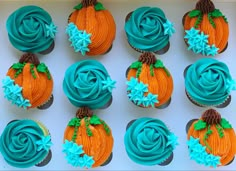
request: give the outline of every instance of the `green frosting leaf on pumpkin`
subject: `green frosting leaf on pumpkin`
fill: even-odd
[[[97,2],[94,8],[95,8],[96,11],[105,10],[105,9],[102,3],[98,2]]]
[[[80,121],[82,121],[78,118],[74,118],[70,120],[68,124],[68,126],[76,127],[80,126]]]
[[[221,128],[228,129],[232,128],[231,124],[226,120],[227,119],[222,118],[221,121],[220,125],[223,127]]]
[[[102,124],[100,118],[98,116],[94,115],[90,118],[90,124],[93,125],[97,125]]]
[[[203,13],[199,10],[191,10],[193,11],[189,12],[189,14],[188,14],[190,18],[196,17],[202,14]]]
[[[78,3],[78,5],[74,7],[74,9],[79,10],[83,8],[83,6],[81,2],[79,5]]]
[[[138,61],[137,61],[133,63],[132,63],[130,67],[132,69],[137,69],[142,67],[142,62]]]
[[[206,122],[202,121],[203,120],[198,120],[194,125],[194,129],[196,130],[200,130],[205,129],[207,125]]]
[[[43,63],[40,63],[37,67],[37,71],[42,73],[46,73],[47,76],[50,81],[51,77],[51,76],[47,66]]]

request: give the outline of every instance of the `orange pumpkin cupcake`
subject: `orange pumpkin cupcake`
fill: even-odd
[[[187,142],[190,158],[190,159],[195,160],[198,164],[202,164],[206,166],[213,167],[223,166],[230,164],[233,160],[235,156],[236,152],[236,138],[235,131],[227,120],[221,117],[217,111],[213,109],[209,109],[203,113],[202,117],[198,120],[193,120],[188,123],[186,128],[187,130],[187,137],[188,141]]]
[[[173,81],[172,77],[170,73],[163,64],[161,60],[155,58],[155,55],[149,52],[145,52],[140,56],[139,60],[133,63],[128,69],[126,74],[127,80],[127,90],[129,99],[135,104],[139,106],[147,108],[150,107],[162,108],[166,107],[170,103],[171,97],[173,90]]]
[[[112,156],[113,142],[113,138],[111,130],[106,123],[97,116],[92,114],[94,113],[88,108],[86,107],[81,107],[78,111],[75,118],[71,119],[66,128],[64,134],[64,138],[63,151],[66,155],[66,159],[68,163],[75,167],[88,168],[92,168],[100,166],[104,166],[110,162]]]
[[[44,63],[40,63],[37,57],[34,54],[28,53],[22,56],[18,63],[16,63],[11,66],[2,82],[4,91],[4,97],[8,100],[12,102],[12,104],[16,105],[25,109],[34,108],[38,107],[39,109],[43,109],[47,108],[52,104],[53,98],[52,94],[53,86],[53,80],[48,68]]]
[[[104,54],[110,50],[114,41],[116,32],[116,25],[112,15],[101,3],[96,0],[82,0],[81,3],[74,7],[75,11],[70,14],[68,21],[68,25],[65,32],[69,35],[69,40],[75,51],[75,52],[79,52],[83,55],[93,56],[96,55],[100,55]]]
[[[199,0],[196,5],[195,9],[191,11],[186,13],[183,18],[183,24],[185,32],[184,40],[188,46],[188,50],[192,50],[195,54],[201,54],[207,56],[215,56],[215,55],[223,52],[227,47],[228,43],[229,31],[229,27],[228,22],[226,18],[219,9],[215,9],[214,3],[210,0]]]

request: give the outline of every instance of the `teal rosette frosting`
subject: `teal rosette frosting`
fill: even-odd
[[[208,58],[204,58],[197,61],[188,68],[185,77],[185,86],[187,94],[190,98],[198,104],[205,106],[216,106],[224,103],[230,95],[231,91],[236,89],[236,85],[230,74],[230,72],[226,64],[222,62],[220,62],[215,59]]]
[[[156,52],[164,48],[169,43],[169,39],[171,35],[175,32],[175,30],[172,23],[167,19],[164,13],[160,8],[154,7],[141,7],[132,12],[132,13],[130,17],[127,21],[125,25],[125,29],[129,44],[133,47],[142,51]]]
[[[83,60],[72,65],[66,70],[64,79],[63,84],[63,89],[65,94],[69,100],[72,104],[78,107],[88,107],[91,109],[96,109],[104,107],[111,100],[112,96],[112,89],[115,88],[115,81],[111,80],[111,79],[105,67],[99,62],[95,60]]]
[[[17,49],[24,52],[30,52],[35,53],[42,52],[46,50],[53,44],[55,35],[57,31],[56,29],[57,27],[53,24],[51,16],[43,9],[39,7],[35,6],[24,6],[13,12],[9,17],[6,24],[7,29],[8,33],[9,39],[12,45]]]
[[[8,164],[19,168],[25,168],[33,166],[43,161],[48,154],[50,146],[52,145],[50,136],[45,134],[41,127],[34,121],[30,120],[17,120],[9,123],[4,130],[0,138],[0,149],[1,153]]]
[[[161,120],[151,118],[143,117],[145,118],[140,118],[134,121],[131,126],[127,129],[124,139],[124,140],[126,151],[129,157],[135,162],[139,164],[146,165],[150,165],[148,166],[161,164],[164,162],[172,155],[173,151],[178,143],[177,142],[177,138],[174,134],[170,132],[166,126]]]

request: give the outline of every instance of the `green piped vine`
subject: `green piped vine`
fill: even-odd
[[[208,13],[207,16],[208,14],[208,19],[211,25],[215,28],[216,28],[216,27],[215,23],[213,19],[215,18],[222,17],[226,23],[228,23],[227,19],[222,13],[219,9],[215,9],[214,11]],[[203,18],[203,14],[202,11],[196,9],[194,10],[193,10],[188,14],[190,18],[198,17],[197,18],[197,19],[194,25],[194,28],[198,28],[200,23],[201,23]]]
[[[197,121],[193,126],[194,126],[194,130],[199,131],[204,129],[208,129],[207,130],[204,136],[204,143],[209,150],[212,151],[211,147],[208,145],[207,140],[209,137],[213,132],[210,128],[211,128],[211,125],[206,122],[202,121],[204,120],[201,120],[201,119]],[[232,127],[231,125],[226,119],[222,118],[220,123],[216,125],[217,132],[220,138],[223,138],[224,136],[224,129],[231,129]]]
[[[93,134],[90,128],[88,127],[91,125],[103,125],[105,131],[109,136],[110,132],[110,129],[106,123],[97,116],[95,115],[94,115],[90,117],[85,117],[83,118],[85,123],[86,131],[86,132],[89,137],[93,136]],[[78,128],[81,126],[81,120],[83,120],[77,117],[76,117],[74,118],[73,118],[69,121],[68,126],[76,128],[74,130],[74,132],[72,138],[72,140],[74,143],[77,137]]]
[[[14,64],[10,67],[13,68],[15,71],[16,69],[16,72],[14,76],[16,79],[23,71],[24,66],[25,68],[26,62],[22,63],[19,62]],[[51,80],[51,75],[49,71],[47,66],[43,63],[39,63],[41,64],[37,65],[36,70],[39,72],[44,73],[46,74],[48,79]],[[34,69],[35,65],[31,63],[30,66],[30,71],[34,79],[36,79],[36,77]]]
[[[169,75],[170,77],[170,73],[169,72],[165,67],[162,61],[158,60],[153,64],[150,64],[150,70],[151,76],[154,76],[154,68],[160,68],[164,69],[164,70],[168,77]],[[136,76],[136,78],[140,78],[139,77],[142,71],[142,67],[143,63],[139,61],[135,61],[137,62],[132,63],[130,67],[132,69],[137,69]]]

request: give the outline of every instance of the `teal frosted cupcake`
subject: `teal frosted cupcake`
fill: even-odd
[[[51,139],[49,132],[45,126],[39,122],[31,120],[14,120],[7,125],[4,130],[0,138],[0,151],[4,158],[7,163],[12,166],[20,168],[26,168],[31,167],[35,165],[38,166],[42,166],[47,165],[51,158],[51,152],[50,148],[52,144]]]
[[[208,106],[223,107],[227,106],[230,102],[231,98],[230,94],[232,90],[236,90],[236,85],[235,80],[232,79],[230,72],[226,64],[222,62],[220,62],[215,59],[208,58],[204,58],[197,61],[193,64],[186,68],[185,73],[185,86],[187,97],[195,104],[199,106]]]
[[[31,6],[24,6],[20,8],[15,11],[8,17],[6,25],[9,38],[10,41],[13,46],[17,49],[24,52],[39,53],[45,54],[50,52],[53,50],[54,46],[54,41],[55,35],[57,31],[56,28],[57,28],[54,24],[51,17],[48,12],[47,12],[43,9],[37,6],[29,5]]]
[[[169,21],[166,17],[164,13],[160,8],[156,7],[141,7],[128,14],[126,18],[125,29],[128,41],[131,46],[132,47],[139,52],[153,52],[158,54],[162,54],[168,51],[170,45],[169,40],[172,35],[175,31],[173,24],[173,23]]]
[[[175,148],[178,143],[177,138],[174,133],[170,132],[166,125],[162,121],[157,119],[144,117],[130,122],[127,127],[127,130],[124,139],[125,148],[128,155],[131,160],[139,164],[151,166],[152,165],[163,165],[161,166],[168,165],[173,159],[173,152]]]
[[[66,70],[63,83],[63,89],[65,94],[69,100],[74,106],[79,107],[88,107],[91,109],[99,109],[108,107],[112,101],[112,91],[115,86],[116,81],[112,80],[105,67],[99,62],[95,60],[83,60],[72,65]]]

